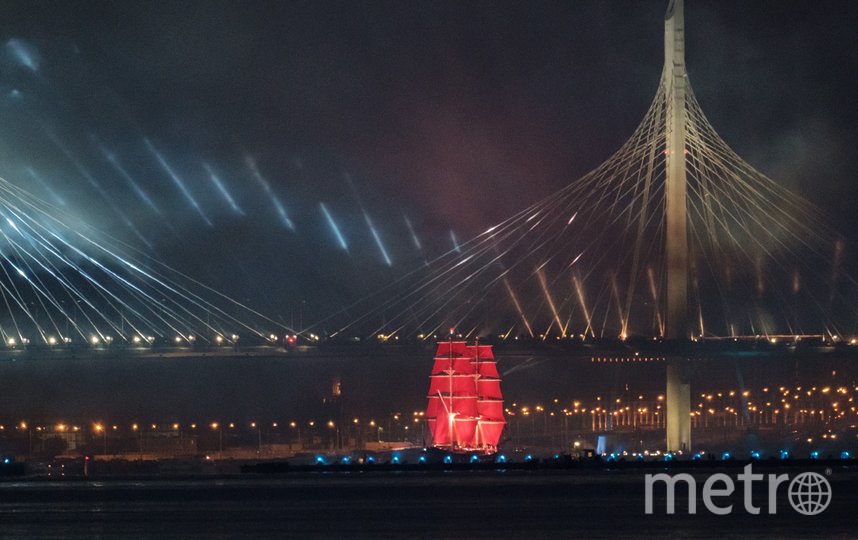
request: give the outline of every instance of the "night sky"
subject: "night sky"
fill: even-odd
[[[0,175],[70,213],[288,324],[299,316],[320,317],[452,247],[453,235],[461,242],[587,172],[615,151],[636,127],[655,93],[661,72],[665,2],[616,1],[522,2],[55,2],[5,0],[0,9]],[[858,200],[858,105],[858,4],[847,2],[686,1],[687,64],[695,94],[720,135],[750,164],[825,209],[832,223],[852,239],[858,238],[853,201]],[[327,219],[339,226],[339,238]]]

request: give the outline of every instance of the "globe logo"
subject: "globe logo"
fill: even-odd
[[[794,509],[801,514],[809,516],[817,515],[825,511],[832,499],[832,489],[827,479],[823,476],[814,472],[804,472],[795,477],[790,483],[788,489],[788,498],[791,505]]]

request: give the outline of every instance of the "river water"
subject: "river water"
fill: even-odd
[[[829,477],[833,490],[832,504],[821,515],[801,516],[788,505],[785,491],[780,495],[778,515],[751,515],[743,510],[740,492],[730,516],[713,516],[700,507],[696,515],[687,514],[687,499],[680,493],[677,515],[665,515],[663,494],[656,496],[656,514],[645,516],[643,471],[508,472],[404,473],[325,473],[267,478],[250,478],[128,481],[0,482],[0,538],[509,538],[650,538],[663,536],[696,538],[855,537],[858,525],[854,510],[858,497],[858,473],[835,471]],[[754,490],[756,504],[765,506],[765,490]]]

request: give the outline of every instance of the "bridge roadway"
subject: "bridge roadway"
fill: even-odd
[[[9,422],[25,419],[103,419],[201,421],[232,419],[281,421],[334,418],[337,410],[362,418],[385,418],[394,411],[414,411],[424,409],[434,343],[401,341],[396,343],[345,343],[327,342],[291,349],[260,345],[236,347],[142,348],[9,349],[0,351],[0,420]],[[758,340],[699,342],[681,346],[631,338],[623,342],[616,340],[563,340],[551,342],[499,341],[496,350],[506,402],[533,405],[554,401],[636,398],[641,394],[648,399],[664,391],[664,358],[674,355],[693,358],[692,393],[786,385],[851,384],[858,379],[858,347],[843,344],[822,346],[807,339],[796,344]],[[336,400],[331,400],[334,386],[342,392]]]
[[[493,344],[496,356],[508,359],[537,356],[550,358],[559,357],[577,360],[589,360],[601,363],[626,363],[644,361],[663,361],[669,358],[682,358],[690,360],[772,358],[808,359],[833,356],[858,360],[858,343],[842,340],[824,340],[819,335],[796,339],[790,335],[777,337],[709,338],[691,342],[673,342],[648,338],[611,339],[513,340],[480,340],[485,344]],[[436,342],[423,340],[388,342],[372,340],[358,342],[324,341],[311,345],[279,346],[267,344],[253,344],[237,346],[105,346],[32,346],[0,349],[0,361],[22,361],[74,359],[81,360],[136,358],[162,358],[166,359],[199,358],[237,359],[242,358],[332,358],[399,357],[430,358]]]

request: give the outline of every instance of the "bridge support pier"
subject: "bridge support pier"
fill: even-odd
[[[665,120],[666,144],[665,228],[667,305],[666,310],[666,338],[677,343],[686,342],[690,336],[688,320],[688,303],[689,259],[687,233],[686,122],[686,96],[687,82],[684,51],[684,13],[683,0],[671,0],[665,18],[665,67],[662,83],[667,101],[667,112]],[[690,390],[687,360],[676,358],[668,361],[666,383],[666,440],[667,452],[690,451]]]
[[[666,409],[666,451],[671,452],[683,451],[688,453],[691,449],[691,422],[690,418],[691,407],[690,382],[688,361],[680,359],[672,359],[667,362]]]

